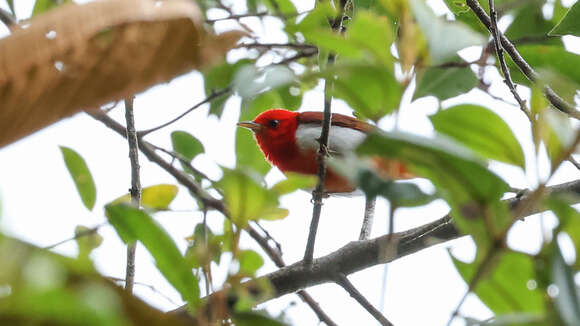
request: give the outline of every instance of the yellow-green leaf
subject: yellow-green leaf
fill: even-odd
[[[96,201],[96,188],[91,174],[85,161],[77,152],[70,148],[62,146],[60,146],[61,152],[67,168],[74,182],[83,203],[87,209],[92,210]]]

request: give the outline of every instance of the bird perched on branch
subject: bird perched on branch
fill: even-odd
[[[252,130],[258,145],[268,161],[279,168],[283,172],[293,172],[312,175],[316,175],[318,170],[317,159],[317,152],[320,146],[318,140],[321,135],[323,112],[295,112],[282,109],[270,109],[260,114],[252,121],[239,122],[238,125]],[[331,120],[331,126],[329,134],[328,151],[331,156],[342,155],[353,152],[357,146],[363,142],[369,132],[373,131],[376,127],[355,118],[340,114],[334,113]],[[379,174],[394,179],[400,179],[413,177],[402,163],[382,158],[375,158],[371,160]],[[332,169],[328,167],[324,187],[326,193],[346,193],[353,192],[357,188],[350,181]]]

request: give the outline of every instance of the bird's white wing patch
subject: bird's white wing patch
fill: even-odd
[[[352,152],[365,139],[366,134],[360,131],[346,127],[336,126],[331,126],[329,137],[329,149],[331,152],[344,153]],[[302,124],[304,125],[299,125],[296,131],[296,141],[298,148],[302,151],[318,150],[319,144],[317,141],[321,134],[321,126],[313,124]]]

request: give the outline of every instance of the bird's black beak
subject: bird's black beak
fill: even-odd
[[[262,129],[262,125],[253,121],[241,121],[243,122],[238,122],[237,125],[241,127],[247,128],[253,131],[253,132],[257,132],[261,130]]]

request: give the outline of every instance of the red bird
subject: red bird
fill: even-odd
[[[260,114],[252,121],[238,123],[239,126],[252,130],[259,146],[268,161],[284,172],[293,172],[305,174],[316,175],[318,170],[316,155],[319,148],[318,138],[320,137],[323,119],[323,112],[295,112],[282,109],[270,109]],[[345,115],[334,113],[332,117],[328,148],[330,153],[343,154],[351,152],[364,140],[367,134],[377,127]],[[402,163],[379,158],[373,160],[376,167],[382,174],[394,179],[413,177]],[[345,178],[328,168],[325,182],[325,192],[330,193],[345,193],[352,192],[357,189]]]

